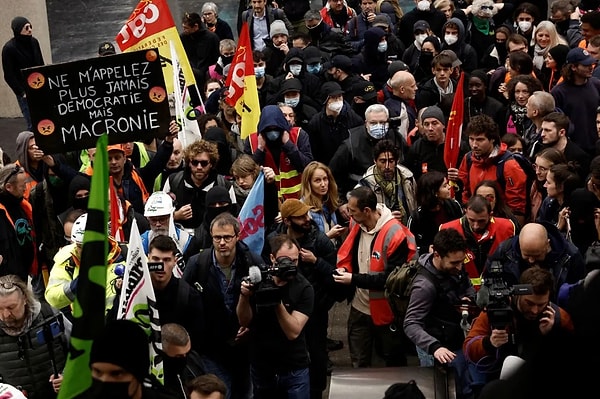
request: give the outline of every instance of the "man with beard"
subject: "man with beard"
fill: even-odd
[[[541,138],[544,148],[552,147],[564,154],[565,158],[568,162],[578,166],[577,172],[583,181],[588,177],[589,167],[591,160],[590,156],[583,149],[568,138],[567,133],[569,131],[570,121],[569,117],[562,113],[558,112],[552,112],[542,118],[541,131]]]
[[[172,196],[162,191],[157,191],[151,195],[145,205],[145,210],[144,215],[148,221],[151,229],[141,233],[142,245],[147,256],[149,244],[155,236],[162,235],[171,237],[177,245],[177,265],[178,269],[177,272],[179,277],[185,268],[185,262],[201,248],[197,238],[183,230],[174,223],[173,216],[174,209]]]
[[[490,202],[480,195],[476,195],[471,197],[466,207],[465,215],[458,219],[445,223],[440,226],[440,230],[451,228],[456,230],[465,238],[467,246],[464,262],[464,267],[470,279],[473,286],[478,290],[481,285],[481,277],[488,256],[494,253],[501,243],[515,235],[515,226],[511,220],[492,216],[492,211]]]
[[[462,199],[465,204],[474,193],[476,187],[482,180],[491,180],[498,181],[507,203],[517,218],[520,225],[524,224],[526,209],[527,198],[526,175],[518,161],[513,158],[511,153],[507,151],[507,145],[500,142],[499,129],[495,121],[489,116],[482,114],[472,118],[464,133],[468,137],[470,146],[472,151],[468,153],[463,157],[458,171],[454,168],[448,170],[448,180],[456,180],[457,174],[462,184]],[[497,171],[499,164],[503,163],[503,173],[499,177]]]
[[[369,167],[355,187],[365,186],[370,187],[376,195],[379,203],[384,203],[392,212],[393,216],[403,224],[407,226],[408,216],[417,209],[416,188],[416,182],[411,171],[407,168],[398,162],[400,154],[397,146],[391,140],[382,140],[376,143],[373,153],[374,159],[374,164]]]
[[[304,169],[313,159],[308,135],[301,129],[292,128],[284,116],[280,108],[275,105],[269,105],[263,109],[261,113],[257,132],[251,134],[244,146],[244,150],[247,154],[251,155],[257,164],[269,167],[280,177],[276,179],[278,190],[279,199],[292,198],[299,198],[301,185],[301,174]]]
[[[248,247],[239,239],[240,223],[235,217],[228,213],[222,213],[213,220],[210,227],[213,245],[211,249],[202,250],[190,259],[183,278],[199,291],[205,306],[206,335],[204,340],[208,343],[201,354],[205,373],[214,373],[227,385],[228,399],[247,398],[250,391],[250,374],[248,352],[247,329],[241,327],[236,314],[236,306],[239,299],[242,278],[249,276],[249,267],[264,263],[258,254],[251,253]]]
[[[413,234],[393,216],[391,211],[383,204],[378,203],[374,192],[369,187],[360,187],[350,191],[347,209],[354,222],[347,237],[338,252],[336,272],[333,277],[340,286],[349,288],[348,299],[351,305],[348,321],[348,338],[352,367],[371,367],[373,348],[388,367],[406,365],[405,348],[402,347],[402,336],[393,332],[390,327],[394,320],[394,315],[387,300],[384,296],[385,281],[395,266],[403,264],[415,256],[417,249]]]
[[[309,366],[311,361],[307,348],[305,327],[312,314],[314,306],[314,290],[310,283],[297,269],[300,256],[300,249],[297,242],[285,235],[277,235],[269,242],[271,249],[270,260],[277,271],[272,272],[271,286],[279,298],[268,298],[265,304],[261,299],[265,299],[260,290],[255,289],[255,284],[245,279],[241,282],[239,300],[236,307],[236,313],[242,327],[252,327],[249,333],[253,391],[255,399],[268,399],[282,397],[308,398],[310,394]]]
[[[182,44],[187,55],[198,87],[204,87],[209,66],[213,65],[217,62],[219,55],[219,45],[220,39],[216,34],[206,29],[201,17],[198,13],[185,13],[182,22],[182,26],[183,32],[180,36]]]
[[[450,228],[439,231],[434,238],[432,252],[420,256],[418,262],[421,266],[412,283],[410,297],[403,325],[406,336],[415,344],[421,367],[432,367],[435,362],[454,368],[457,398],[468,398],[470,392],[468,371],[462,348],[464,333],[461,327],[461,312],[458,307],[465,302],[474,303],[476,293],[463,267],[467,246],[463,237],[454,229]]]
[[[174,214],[174,220],[180,223],[186,231],[191,232],[202,223],[206,206],[206,194],[215,184],[229,189],[231,185],[226,179],[215,170],[219,157],[217,145],[205,140],[198,140],[185,148],[185,156],[186,168],[182,171],[173,174],[168,178],[162,191],[175,195],[176,207]]]
[[[311,394],[310,399],[320,399],[327,383],[327,340],[328,312],[336,301],[333,295],[334,285],[333,277],[336,261],[336,251],[332,242],[323,232],[319,230],[315,222],[309,216],[310,207],[296,199],[287,199],[281,207],[282,223],[277,230],[270,234],[270,238],[280,234],[284,234],[293,239],[297,240],[300,247],[299,272],[312,284],[315,294],[315,303],[314,310],[306,325],[305,331],[308,349],[311,361],[309,367]]]
[[[27,130],[32,131],[33,129],[25,91],[26,83],[24,76],[21,72],[22,69],[32,67],[44,65],[44,61],[38,40],[32,36],[32,25],[27,18],[18,16],[14,18],[11,23],[11,28],[15,36],[5,44],[2,50],[2,68],[4,72],[4,78],[9,87],[12,89],[17,98],[19,106],[27,124]]]
[[[405,148],[405,141],[389,128],[389,116],[387,108],[381,104],[375,104],[366,109],[365,116],[365,124],[349,130],[349,136],[336,151],[333,157],[329,162],[329,166],[338,185],[338,190],[342,198],[345,198],[345,194],[353,188],[362,178],[364,173],[373,163],[373,150],[377,142],[384,139],[389,139],[400,148]],[[345,212],[345,206],[339,210]]]

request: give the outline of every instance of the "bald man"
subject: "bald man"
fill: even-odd
[[[390,118],[398,118],[400,126],[399,131],[406,140],[407,133],[415,127],[415,122],[417,115],[414,105],[417,89],[416,81],[413,75],[407,71],[397,71],[392,77],[389,82],[393,94],[383,103],[388,109],[390,114]]]
[[[488,257],[483,275],[484,279],[490,277],[488,272],[492,262],[497,261],[503,266],[503,277],[506,283],[510,286],[517,284],[523,271],[536,265],[549,270],[553,273],[555,285],[551,300],[556,300],[555,296],[560,286],[565,283],[574,283],[585,276],[585,265],[583,257],[575,245],[568,241],[564,237],[552,223],[529,223],[524,226],[518,235],[501,243],[493,255]]]

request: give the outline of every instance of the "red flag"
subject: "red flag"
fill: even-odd
[[[451,110],[446,129],[446,135],[444,151],[444,161],[448,169],[449,168],[458,168],[457,164],[460,150],[464,113],[464,92],[463,88],[464,84],[464,72],[461,73],[455,93]]]
[[[117,195],[112,176],[110,176],[109,187],[110,213],[110,224],[111,228],[110,235],[115,238],[119,242],[124,242],[124,235],[122,227],[123,221],[121,214],[120,205],[120,201]]]
[[[240,134],[242,139],[248,137],[251,133],[256,132],[260,116],[260,109],[254,67],[248,24],[245,21],[240,32],[238,44],[225,84],[228,89],[228,94],[225,101],[231,106],[235,107],[237,112],[242,117]]]

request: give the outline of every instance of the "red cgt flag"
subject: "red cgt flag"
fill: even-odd
[[[240,32],[238,45],[226,80],[225,85],[228,89],[228,94],[225,101],[231,106],[235,107],[237,112],[241,117],[241,138],[244,139],[256,131],[260,116],[260,108],[253,61],[252,50],[248,28],[248,24],[245,21]]]
[[[444,161],[448,169],[449,168],[457,168],[457,165],[462,137],[462,132],[464,113],[464,72],[461,73],[455,93],[451,110],[447,125],[444,152]]]

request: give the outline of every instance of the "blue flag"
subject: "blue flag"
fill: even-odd
[[[239,220],[241,225],[240,236],[240,240],[244,242],[254,254],[261,254],[264,244],[265,235],[264,216],[264,173],[261,171],[257,177],[251,190],[239,214]]]

